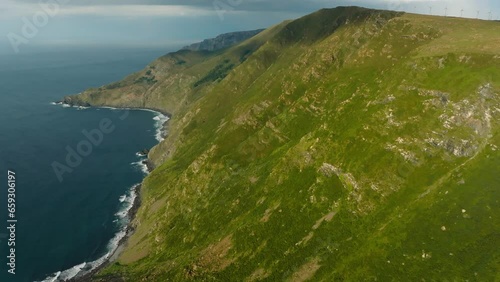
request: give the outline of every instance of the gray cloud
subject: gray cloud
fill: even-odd
[[[214,10],[214,4],[217,3],[233,11],[266,12],[283,12],[300,14],[302,15],[323,8],[327,8],[339,6],[350,6],[354,5],[372,8],[399,10],[422,13],[428,13],[428,6],[434,6],[436,13],[439,14],[447,7],[456,14],[462,9],[470,10],[468,16],[472,17],[478,8],[485,13],[491,9],[496,14],[500,13],[500,4],[495,0],[478,0],[474,1],[466,0],[64,0],[69,2],[64,6],[92,6],[115,5],[145,5],[186,6],[198,9]],[[22,4],[34,4],[39,2],[40,0],[0,0],[2,2]],[[47,2],[51,0],[41,0]]]
[[[319,9],[340,6],[361,6],[372,8],[398,10],[420,13],[428,13],[430,4],[434,7],[433,13],[443,15],[447,6],[448,15],[460,15],[462,8],[466,17],[476,17],[478,9],[482,12],[480,17],[487,18],[489,9],[493,10],[493,18],[497,18],[500,13],[500,2],[495,0],[376,0],[224,0],[63,0],[68,2],[60,7],[60,11],[40,31],[37,36],[29,41],[29,45],[43,44],[64,45],[93,45],[112,44],[122,46],[141,44],[145,46],[164,46],[176,42],[190,43],[231,31],[246,30],[268,27],[287,19],[297,18]],[[10,33],[21,34],[24,22],[22,19],[32,19],[42,8],[37,4],[56,0],[0,0],[0,50],[9,44],[6,35]],[[224,17],[214,8],[214,3],[222,5]]]
[[[268,1],[264,0],[142,0],[69,0],[67,6],[71,5],[80,6],[111,5],[169,5],[192,6],[199,8],[214,9],[214,5],[221,4],[221,6],[230,6],[233,10],[248,11],[265,11],[288,12],[306,12],[326,7],[332,7],[342,5],[352,5],[353,1],[304,0],[272,0]],[[12,3],[27,4],[34,4],[39,2],[39,0],[8,0]],[[361,6],[365,2],[374,2],[372,1],[359,1]],[[377,1],[381,2],[385,1]]]

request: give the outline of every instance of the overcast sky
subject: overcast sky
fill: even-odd
[[[485,19],[497,19],[500,15],[500,1],[496,0],[358,0],[345,1],[307,0],[126,0],[0,0],[0,52],[22,51],[37,46],[103,46],[109,45],[157,47],[162,46],[180,46],[226,32],[264,28],[287,19],[296,18],[322,8],[350,5],[396,10],[428,14],[432,6],[432,14],[444,15],[446,10],[448,15],[460,16],[463,8],[463,16],[475,18],[479,10],[479,17]]]

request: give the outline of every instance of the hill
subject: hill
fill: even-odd
[[[65,98],[66,103],[154,108],[172,114],[168,137],[148,154],[157,167],[143,182],[142,205],[134,222],[136,230],[117,262],[100,272],[96,280],[139,281],[307,281],[366,280],[395,281],[494,281],[500,279],[500,172],[499,136],[500,98],[500,22],[418,15],[350,7],[333,8],[325,9],[299,19],[274,26],[233,47],[213,52],[178,51],[158,59],[142,71],[113,84]]]
[[[263,31],[263,28],[258,30],[246,31],[238,32],[234,32],[222,34],[214,38],[206,39],[201,42],[195,43],[188,46],[183,47],[182,50],[199,51],[214,51],[230,47],[245,40],[250,38]]]

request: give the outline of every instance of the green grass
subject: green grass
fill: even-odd
[[[103,270],[98,277],[118,276],[130,281],[178,281],[189,280],[212,281],[281,281],[300,277],[320,281],[422,281],[494,281],[499,279],[500,257],[499,151],[500,67],[498,23],[492,22],[423,16],[353,8],[341,8],[320,11],[298,20],[275,26],[237,46],[214,53],[178,52],[161,58],[142,71],[109,88],[85,92],[76,98],[91,104],[141,105],[173,113],[168,138],[152,150],[150,156],[159,167],[143,181],[143,202],[135,222],[137,230],[118,262]],[[145,76],[159,80],[145,90],[144,83],[129,85],[132,81]],[[490,89],[481,94],[479,89],[488,85]],[[122,95],[124,88],[136,94]],[[457,44],[447,44],[452,38]]]

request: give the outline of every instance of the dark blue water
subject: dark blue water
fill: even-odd
[[[0,252],[0,281],[29,281],[42,280],[52,273],[65,270],[82,263],[96,260],[107,253],[110,241],[120,229],[122,221],[116,213],[122,210],[126,202],[119,202],[120,196],[130,193],[130,188],[145,176],[138,166],[131,164],[140,160],[134,153],[157,144],[155,133],[154,113],[145,111],[130,111],[125,119],[123,111],[104,109],[89,109],[81,110],[49,104],[67,94],[78,93],[89,87],[96,87],[122,78],[128,74],[141,69],[150,61],[166,52],[166,50],[66,50],[10,56],[0,54]],[[88,139],[81,132],[98,129],[103,119],[113,130],[109,133],[104,133],[101,144],[92,145],[92,153],[82,158],[81,163],[62,175],[61,182],[52,168],[54,161],[66,166],[67,147],[77,150],[78,143]],[[16,176],[16,265],[15,276],[8,273],[7,258],[9,254],[7,222],[7,169],[15,170]]]

